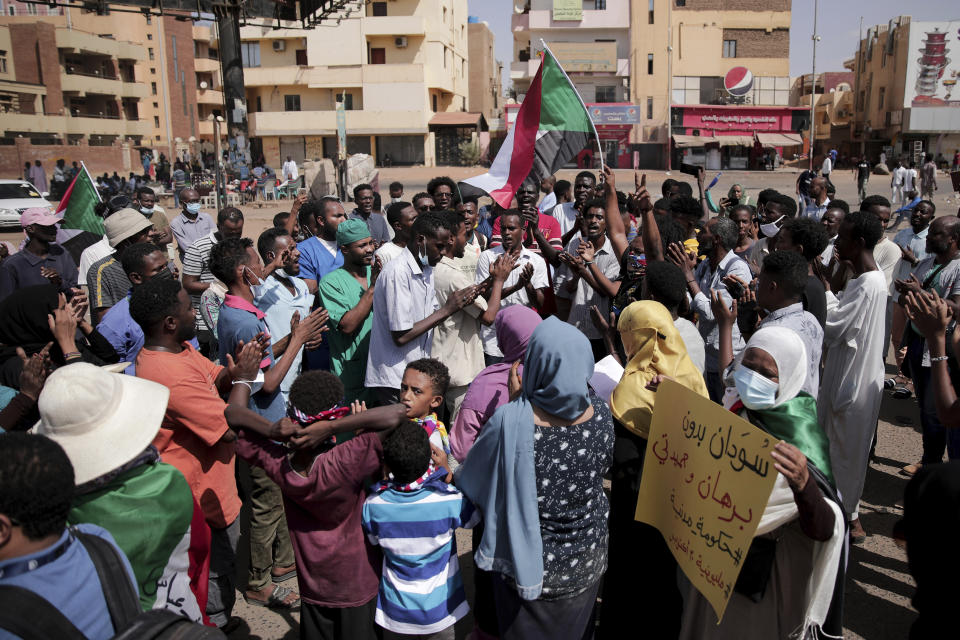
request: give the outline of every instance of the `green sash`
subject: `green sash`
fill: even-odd
[[[818,422],[816,400],[805,392],[800,392],[796,397],[773,409],[755,410],[747,410],[752,422],[776,438],[786,441],[799,449],[829,480],[835,486],[830,459],[828,439]]]

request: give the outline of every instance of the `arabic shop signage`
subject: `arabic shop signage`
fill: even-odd
[[[553,0],[552,19],[555,21],[581,21],[583,13],[582,6],[582,0]]]
[[[710,603],[720,621],[723,615],[778,475],[770,453],[778,440],[718,405],[672,380],[666,380],[659,387],[648,440],[635,518],[656,527],[662,534],[679,565],[691,582]]]
[[[600,105],[594,104],[588,106],[588,111],[592,120],[595,125],[635,124],[639,124],[641,120],[639,109],[636,105]]]

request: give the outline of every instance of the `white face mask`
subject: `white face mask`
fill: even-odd
[[[249,274],[253,277],[254,281],[251,283],[248,279],[248,284],[252,287],[259,287],[263,285],[264,281],[258,276],[248,267],[244,266],[244,274]]]
[[[760,230],[766,238],[771,238],[779,232],[781,223],[784,220],[785,216],[782,216],[774,222],[760,225]]]

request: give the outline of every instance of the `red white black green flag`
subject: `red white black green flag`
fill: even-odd
[[[525,182],[532,182],[538,186],[541,179],[555,173],[593,141],[598,139],[597,132],[583,101],[573,84],[545,44],[540,66],[518,111],[516,120],[487,173],[463,180],[465,184],[478,188],[490,195],[501,206],[507,208],[518,188]]]

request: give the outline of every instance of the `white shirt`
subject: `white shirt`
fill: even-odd
[[[503,284],[504,289],[514,286],[518,281],[522,270],[529,261],[533,266],[534,272],[530,282],[533,289],[541,289],[549,287],[546,262],[539,256],[523,246],[515,267]],[[499,256],[504,255],[504,248],[499,245],[483,252],[478,261],[475,282],[479,283],[485,280],[489,275],[491,266]],[[484,345],[484,352],[489,355],[501,357],[503,355],[498,346],[495,330],[493,326],[481,326],[481,335]],[[501,299],[500,310],[515,305],[531,306],[525,288],[521,288],[507,297]]]
[[[282,164],[282,173],[284,178],[291,181],[298,179],[299,176],[298,169],[296,162],[292,160],[288,160]]]
[[[699,371],[703,372],[705,367],[705,343],[696,326],[688,320],[678,317],[674,322],[674,326],[678,331],[686,347],[688,355]]]
[[[336,257],[338,249],[338,245],[336,241],[327,240],[321,237],[317,236],[317,238],[322,246],[333,256]]]
[[[101,240],[83,250],[80,257],[80,263],[78,267],[78,285],[87,285],[87,273],[90,267],[96,262],[107,256],[115,253],[115,249],[110,246],[106,236]]]
[[[926,241],[929,229],[929,225],[918,233],[915,233],[912,227],[900,230],[894,237],[893,242],[900,247],[905,246],[912,250],[917,260],[922,261],[927,257],[926,246]],[[902,257],[894,273],[894,279],[904,279],[908,278],[914,267]]]
[[[600,339],[602,336],[595,326],[591,316],[591,306],[596,305],[604,317],[608,317],[610,299],[594,289],[582,278],[577,278],[577,285],[575,291],[571,292],[567,289],[567,283],[574,279],[575,275],[568,265],[561,263],[554,276],[554,288],[557,298],[569,299],[571,305],[567,322],[575,326],[589,339]],[[598,270],[609,280],[613,280],[620,274],[620,265],[609,239],[604,235],[604,242],[595,252],[594,261]],[[577,237],[569,243],[566,250],[567,254],[576,255],[582,239]]]
[[[291,333],[291,322],[294,312],[299,311],[301,320],[305,319],[310,313],[314,300],[314,295],[310,293],[305,282],[300,277],[287,277],[288,282],[294,286],[295,293],[291,295],[276,272],[265,280],[261,286],[254,288],[255,299],[254,303],[264,314],[271,341],[274,345],[280,340]],[[292,364],[280,384],[280,393],[284,400],[288,399],[290,387],[299,374],[303,352],[303,346],[295,354],[288,349],[280,358],[293,357]]]
[[[365,382],[366,386],[399,389],[406,363],[422,358],[429,358],[433,337],[433,328],[403,346],[397,346],[392,337],[394,331],[408,331],[418,322],[426,318],[439,308],[434,288],[432,267],[422,267],[410,251],[403,251],[400,256],[385,266],[378,279],[375,289],[373,307],[373,321],[371,330]]]
[[[904,190],[905,192],[914,190],[917,178],[918,178],[918,173],[916,169],[911,168],[906,170],[904,177]]]
[[[874,248],[873,255],[879,269],[883,272],[890,296],[894,288],[892,286],[894,270],[902,257],[902,253],[898,245],[887,238],[883,237]]]
[[[821,175],[826,176],[830,174],[832,170],[832,163],[831,158],[828,156],[824,158],[821,168]]]
[[[558,221],[561,229],[561,235],[565,235],[570,229],[574,227],[578,213],[574,208],[574,203],[562,203],[556,206],[550,211],[550,215]]]
[[[903,186],[906,179],[907,169],[901,166],[895,169],[892,173],[892,187],[898,187]]]
[[[829,264],[834,252],[835,243],[838,236],[834,236],[829,239],[827,246],[824,251],[820,254],[819,258],[821,263],[825,266]]]
[[[384,266],[407,250],[392,242],[387,242],[382,245],[375,253],[376,256],[380,258],[383,266]]]
[[[543,198],[538,207],[539,212],[545,214],[549,214],[552,208],[556,206],[557,202],[557,198],[555,193],[550,192]]]

